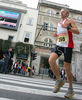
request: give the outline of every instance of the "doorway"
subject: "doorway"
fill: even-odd
[[[48,75],[48,71],[50,66],[48,60],[50,58],[46,57],[41,57],[41,61],[40,72],[38,73],[43,74],[44,74]]]

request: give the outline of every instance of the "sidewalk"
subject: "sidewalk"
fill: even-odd
[[[56,79],[48,77],[48,75],[35,75],[31,76],[25,75],[17,74],[15,75],[20,76],[32,78],[41,79],[45,80],[56,81]],[[73,81],[73,83],[80,84],[82,84],[82,82],[77,82]],[[9,74],[13,75],[15,74],[11,73]],[[64,81],[68,83],[68,81],[66,80]]]
[[[47,80],[56,81],[56,79],[48,77],[48,75],[36,75],[38,76],[35,75],[31,77],[34,78]],[[82,84],[82,82],[77,82],[73,81],[73,83],[80,84]],[[64,81],[68,83],[68,81],[66,80]]]
[[[56,81],[56,79],[48,77],[48,75],[36,75],[38,76],[35,75],[31,77],[34,78],[47,80]],[[73,81],[73,83],[80,84],[82,84],[82,82],[77,82]],[[68,81],[66,80],[64,81],[68,83]]]
[[[33,75],[32,78],[42,79],[46,80],[50,80],[54,81],[54,79],[49,77],[47,76],[49,75]]]

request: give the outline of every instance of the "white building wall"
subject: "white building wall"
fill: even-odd
[[[25,31],[33,33],[31,35],[31,40],[30,44],[34,44],[35,35],[36,31],[37,20],[38,14],[38,10],[27,8],[27,12],[25,15],[24,12],[21,16],[20,22],[18,28],[18,30],[17,31],[6,29],[0,28],[0,34],[1,32],[0,37],[1,38],[7,40],[9,35],[12,36],[14,36],[13,41],[14,42],[19,42],[17,41],[23,42],[24,34]],[[33,26],[25,24],[27,23],[27,18],[30,17],[34,19]],[[20,25],[20,24],[22,24],[21,28]],[[32,13],[32,14],[31,15],[31,13]],[[34,14],[34,15],[33,16],[33,14]]]
[[[24,10],[27,11],[26,13],[24,12],[21,13],[21,16],[20,21],[18,26],[18,30],[17,31],[6,29],[0,28],[0,39],[8,40],[8,36],[13,36],[14,37],[12,41],[13,42],[24,42],[24,32],[31,32],[31,34],[30,43],[28,43],[34,45],[34,41],[36,32],[36,28],[38,16],[38,10],[37,9],[29,8],[25,6],[23,5],[25,4],[20,4],[10,3],[6,1],[5,2],[1,1],[0,2],[0,6],[2,7],[6,6],[4,7],[9,7],[10,10],[12,8],[14,12],[14,7],[16,11],[16,8],[20,10],[21,12],[21,10],[24,11]],[[28,17],[33,18],[33,25],[27,25],[27,21]],[[14,57],[14,63],[16,60],[16,55],[12,56]],[[30,55],[28,55],[28,58],[30,64]],[[6,10],[8,9],[3,9]]]
[[[29,8],[27,8],[27,13],[23,15],[22,16],[22,22],[21,23],[22,25],[20,29],[20,33],[17,41],[19,41],[23,42],[24,32],[26,31],[27,32],[31,32],[32,34],[31,35],[31,39],[30,44],[34,44],[35,35],[36,31],[37,20],[38,16],[38,10],[34,10]],[[33,21],[33,26],[27,24],[27,21],[28,17],[35,19]]]

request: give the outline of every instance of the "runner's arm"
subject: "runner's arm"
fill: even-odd
[[[79,31],[74,21],[74,20],[71,19],[70,22],[71,20],[71,29],[69,29],[72,33],[79,34]]]
[[[71,19],[69,20],[70,25],[61,24],[62,28],[66,28],[67,29],[67,26],[70,26],[71,27],[71,29],[69,29],[72,33],[79,34],[79,31],[73,19]],[[70,26],[71,25],[71,26]]]

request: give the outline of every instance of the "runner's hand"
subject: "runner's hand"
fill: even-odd
[[[53,37],[57,37],[57,33],[53,33]]]

